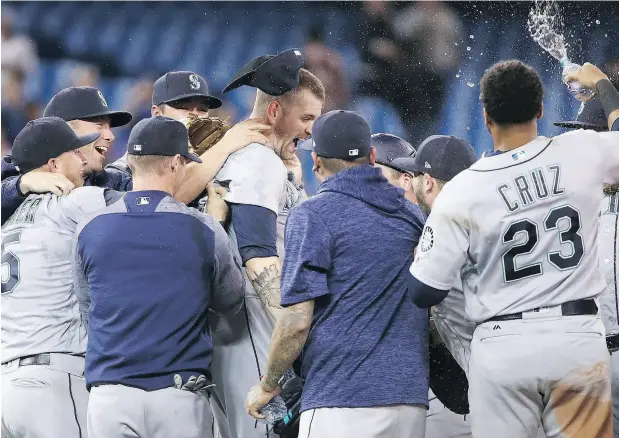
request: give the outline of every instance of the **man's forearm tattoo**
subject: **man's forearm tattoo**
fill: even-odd
[[[257,275],[252,272],[248,272],[250,280],[257,294],[265,306],[278,309],[281,309],[280,283],[281,279],[281,273],[276,264],[272,264],[265,268]]]
[[[313,310],[313,301],[300,303],[285,309],[275,326],[268,361],[267,371],[264,377],[262,384],[265,389],[272,390],[277,387],[279,381],[283,375],[292,365],[301,352],[306,341],[309,331],[308,329],[302,330],[299,327],[309,327],[309,321],[311,321]]]

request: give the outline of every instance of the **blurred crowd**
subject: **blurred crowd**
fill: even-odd
[[[312,26],[307,33],[304,51],[308,68],[322,80],[327,90],[326,111],[336,108],[355,109],[355,95],[375,96],[385,99],[395,107],[405,127],[410,127],[408,134],[411,139],[421,138],[430,132],[444,98],[445,79],[459,63],[459,51],[454,43],[462,38],[463,26],[457,15],[444,2],[421,2],[402,5],[386,1],[363,1],[361,7],[361,20],[358,27],[357,46],[362,59],[358,71],[358,80],[353,83],[347,76],[343,58],[337,49],[325,43],[324,28]],[[45,44],[25,35],[16,34],[13,23],[18,18],[10,6],[2,5],[2,147],[5,154],[12,140],[27,121],[40,116],[46,102],[41,101],[37,88],[40,61],[37,44]],[[153,75],[137,77],[121,106],[134,114],[135,123],[150,115],[150,98],[153,80],[157,76],[153,71]],[[76,60],[74,67],[63,81],[66,87],[83,85],[98,86],[101,78],[102,65],[84,63]],[[247,116],[231,105],[226,105],[214,114],[237,121]],[[421,107],[410,104],[423,94],[428,104]],[[117,136],[125,139],[132,126],[128,126]],[[110,154],[110,159],[116,159],[121,151]],[[208,79],[209,71],[201,73]],[[247,102],[246,108],[250,108],[253,102]],[[393,88],[394,83],[402,85]]]

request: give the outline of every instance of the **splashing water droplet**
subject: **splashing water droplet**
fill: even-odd
[[[598,25],[600,24],[600,20],[598,19],[594,21],[596,22],[595,23]]]
[[[456,42],[453,44],[456,46],[458,46],[458,43]]]
[[[456,74],[456,78],[460,78],[460,74],[458,74],[460,73]]]
[[[470,45],[469,47],[468,45],[466,48],[467,51],[470,51],[471,49]]]
[[[563,23],[559,10],[557,2],[546,0],[538,0],[529,13],[529,17],[527,23],[529,33],[533,39],[535,41],[550,54],[557,59],[560,60],[567,57],[567,49],[563,34],[561,32]]]
[[[469,35],[470,40],[471,39],[474,39],[474,35]]]
[[[471,88],[472,88],[476,85],[475,84],[471,82],[467,82],[467,86]]]

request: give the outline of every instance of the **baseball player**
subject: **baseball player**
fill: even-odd
[[[214,218],[187,207],[173,197],[183,184],[189,160],[200,163],[200,158],[189,152],[187,128],[180,122],[166,117],[156,116],[141,121],[132,128],[128,144],[129,164],[132,168],[135,190],[125,193],[122,199],[82,221],[76,230],[73,251],[74,286],[82,314],[88,319],[88,340],[85,375],[90,394],[88,406],[88,429],[91,438],[114,436],[212,438],[213,417],[209,404],[208,395],[212,386],[209,369],[212,347],[207,321],[207,309],[212,308],[221,311],[238,308],[242,301],[244,280],[239,264],[234,261],[227,235]]]
[[[474,437],[535,437],[541,422],[547,437],[612,436],[609,361],[597,299],[605,288],[605,282],[598,268],[597,244],[598,216],[603,184],[619,182],[619,133],[573,132],[550,138],[537,136],[537,121],[542,115],[543,87],[538,72],[519,61],[513,60],[498,63],[485,72],[481,82],[481,96],[486,124],[493,138],[496,153],[478,161],[447,184],[434,202],[411,268],[410,289],[416,303],[424,308],[436,305],[445,299],[461,271],[467,316],[477,324],[473,336],[468,374],[472,432]]]
[[[83,376],[86,347],[86,327],[80,319],[77,301],[73,291],[73,279],[71,271],[71,239],[77,223],[86,215],[104,207],[109,196],[101,188],[85,187],[74,190],[68,196],[58,196],[53,193],[28,195],[17,211],[2,225],[2,286],[1,305],[2,327],[2,436],[18,438],[37,436],[86,438],[86,411],[88,396]],[[13,162],[23,176],[33,173],[60,173],[76,187],[82,186],[86,160],[82,149],[90,150],[102,134],[97,132],[79,138],[64,120],[54,117],[46,117],[29,122],[15,139],[12,151]]]
[[[428,138],[420,145],[414,157],[395,159],[392,164],[412,176],[412,185],[415,197],[425,213],[429,214],[436,198],[446,183],[462,171],[468,168],[477,160],[472,146],[465,141],[451,136],[436,135]],[[459,276],[444,301],[433,307],[431,312],[433,325],[430,331],[435,331],[451,353],[460,367],[467,373],[471,342],[475,325],[464,315],[464,297]],[[442,438],[471,437],[471,421],[470,416],[459,415],[449,410],[430,389],[428,415],[426,423],[426,438]],[[450,376],[452,380],[456,376]]]
[[[236,315],[230,327],[223,327],[216,321],[212,321],[214,346],[213,376],[218,388],[223,391],[232,434],[245,438],[271,436],[265,425],[258,425],[244,410],[245,394],[264,370],[275,317],[280,309],[279,287],[281,272],[281,262],[277,251],[284,246],[277,242],[278,230],[278,216],[287,204],[291,206],[300,199],[295,196],[298,190],[288,190],[289,173],[282,160],[295,151],[298,140],[309,138],[314,120],[320,115],[324,99],[324,87],[314,75],[302,68],[303,58],[299,50],[289,50],[274,56],[261,56],[251,61],[240,70],[224,92],[246,85],[258,88],[255,105],[251,117],[270,126],[267,145],[252,144],[231,155],[216,177],[216,181],[230,190],[225,198],[231,209],[231,224],[229,232],[249,280],[245,293],[245,306],[242,312]],[[282,236],[283,220],[280,220],[280,236]],[[233,341],[226,335],[233,331]],[[240,331],[241,341],[236,340]]]
[[[382,133],[372,134],[372,145],[376,150],[377,156],[375,166],[381,169],[385,177],[391,184],[404,190],[405,196],[411,202],[416,203],[416,199],[412,187],[412,176],[394,163],[397,160],[403,160],[413,157],[415,153],[414,147],[404,140],[394,135]]]
[[[604,196],[600,213],[599,246],[600,266],[607,283],[607,291],[600,296],[600,301],[603,319],[606,330],[606,341],[611,357],[611,366],[614,427],[614,436],[619,438],[619,352],[619,332],[618,289],[617,256],[619,252],[619,185],[613,185],[607,184],[604,188]],[[557,126],[575,129],[589,129],[601,132],[608,130],[608,118],[599,99],[594,99],[582,103],[575,121],[559,122],[553,124]]]
[[[43,117],[59,117],[68,122],[78,136],[100,131],[100,136],[90,147],[82,149],[87,162],[85,167],[86,185],[98,185],[119,190],[126,190],[130,182],[126,174],[114,168],[104,168],[105,155],[112,146],[115,139],[112,128],[126,125],[133,119],[130,113],[110,109],[101,91],[92,87],[70,87],[62,90],[51,99],[44,111]],[[9,155],[2,158],[2,222],[9,218],[30,193],[43,193],[50,192],[59,196],[70,192],[75,186],[60,173],[40,172],[32,172],[21,176]]]

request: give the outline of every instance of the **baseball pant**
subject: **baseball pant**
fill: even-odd
[[[611,353],[611,373],[612,383],[611,387],[612,393],[613,413],[614,421],[614,437],[619,438],[619,351]]]
[[[19,359],[2,364],[2,438],[37,438],[41,437],[50,438],[87,438],[86,414],[89,396],[83,376],[84,368],[84,358],[60,353],[49,353],[49,365],[19,365]]]
[[[413,405],[400,405],[394,406],[363,408],[323,408],[307,410],[301,414],[300,427],[298,438],[340,438],[344,437],[367,438],[424,438],[427,410],[425,406]]]
[[[268,430],[266,425],[258,422],[246,413],[245,400],[250,387],[259,383],[261,374],[266,370],[266,364],[274,323],[267,314],[260,300],[255,294],[246,296],[244,307],[234,315],[226,315],[225,321],[216,319],[212,315],[210,323],[215,328],[212,332],[213,346],[213,357],[210,369],[219,394],[223,395],[230,431],[233,437],[242,438],[273,438],[278,436]],[[247,282],[251,289],[251,284]]]
[[[478,438],[535,438],[541,423],[547,438],[612,438],[612,417],[610,367],[610,356],[606,347],[604,326],[599,316],[561,316],[560,307],[552,307],[539,312],[525,312],[520,320],[486,322],[478,326],[473,337],[469,367],[469,396],[473,437]]]
[[[146,391],[136,388],[119,385],[104,385],[91,388],[88,410],[88,429],[90,438],[146,438],[213,438],[213,419],[207,394],[195,393],[174,388],[169,388],[153,391]]]
[[[431,390],[429,392],[429,407],[427,414],[425,433],[425,438],[472,438],[470,415],[460,415],[453,412],[444,406]]]

